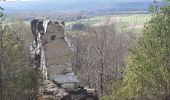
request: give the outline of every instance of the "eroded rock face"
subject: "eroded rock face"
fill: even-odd
[[[39,89],[40,94],[39,92],[40,97],[39,95],[39,100],[60,100],[64,97],[68,95],[68,93],[66,93],[64,89],[61,88],[56,86],[57,85],[52,82],[53,81],[48,80],[45,80],[43,84],[43,88],[42,86],[40,91]]]
[[[76,76],[72,69],[72,67],[71,60],[73,55],[73,51],[71,48],[70,43],[68,43],[69,40],[65,37],[64,30],[64,22],[60,22],[52,20],[36,19],[35,19],[31,21],[31,27],[34,39],[33,43],[31,47],[33,63],[35,68],[39,68],[42,72],[44,79],[44,84],[42,92],[42,96],[39,97],[44,99],[42,100],[96,100],[98,99],[93,99],[93,97],[96,98],[96,95],[88,93],[86,89],[79,88],[79,81],[78,81]],[[81,99],[83,98],[92,98],[90,99]],[[75,98],[76,99],[71,99],[71,98]]]
[[[39,90],[40,94],[39,92],[39,96],[38,100],[99,100],[95,92],[95,91],[92,90],[92,91],[88,89],[83,88],[85,87],[80,87],[74,90],[67,92],[63,89],[58,86],[51,81],[49,80],[45,80],[43,84],[43,87],[39,88],[42,90]]]
[[[40,68],[42,70],[43,76],[46,80],[47,78],[47,68],[45,62],[45,55],[44,51],[43,42],[42,36],[46,33],[46,29],[44,28],[46,28],[48,24],[48,20],[46,21],[42,19],[35,19],[31,21],[31,28],[33,36],[33,40],[34,40],[31,47],[31,51],[33,62],[35,68]]]
[[[49,79],[59,84],[65,88],[75,86],[72,84],[78,83],[78,81],[73,71],[72,72],[71,61],[73,54],[73,52],[69,47],[66,41],[65,42],[64,27],[64,22],[60,22],[49,20],[38,19],[34,19],[31,23],[32,32],[34,37],[33,50],[33,56],[35,67],[37,67],[41,69],[45,79]]]
[[[65,95],[62,99],[61,97],[61,100],[99,100],[99,99],[96,93],[94,92],[96,91],[87,91],[89,90],[82,88],[80,88],[78,89],[67,93],[69,94]]]

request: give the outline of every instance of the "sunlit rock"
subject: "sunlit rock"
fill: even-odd
[[[64,27],[64,22],[60,22],[52,20],[37,19],[33,19],[35,20],[31,21],[31,27],[34,39],[33,45],[32,47],[32,51],[34,62],[35,67],[40,68],[41,72],[42,71],[44,78],[45,79],[49,79],[56,82],[57,83],[62,85],[60,86],[66,86],[62,84],[71,84],[78,83],[77,77],[76,76],[72,70],[71,61],[73,54],[73,52],[69,46],[68,42],[65,40]]]
[[[35,68],[37,68],[41,70],[43,75],[44,81],[42,88],[40,85],[39,94],[39,100],[98,100],[98,98],[95,92],[90,93],[87,91],[89,90],[79,86],[79,82],[77,79],[77,77],[73,71],[71,61],[73,56],[73,52],[75,49],[68,38],[66,36],[65,38],[64,30],[64,26],[65,26],[64,22],[60,22],[51,20],[37,19],[35,19],[31,21],[31,27],[33,35],[34,40],[31,47],[30,46],[31,53],[31,57]]]

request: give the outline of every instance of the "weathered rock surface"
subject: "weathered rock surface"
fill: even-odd
[[[56,82],[56,83],[61,84],[62,87],[63,85],[63,88],[72,89],[74,89],[69,87],[72,86],[74,87],[73,83],[78,83],[78,82],[77,78],[72,70],[71,64],[71,60],[73,55],[73,52],[69,47],[66,41],[65,42],[64,27],[64,22],[59,22],[50,20],[36,19],[31,22],[31,26],[34,37],[33,51],[33,57],[35,62],[35,66],[40,68],[42,71],[45,78],[45,79],[49,79]],[[48,78],[47,76],[48,73]]]
[[[56,86],[53,82],[49,80],[45,80],[43,84],[43,86],[40,91],[40,93],[39,100],[61,100],[64,96],[68,95],[65,91],[65,90]]]
[[[88,92],[87,89],[81,88],[79,88],[79,81],[78,81],[76,76],[72,69],[71,62],[71,60],[73,56],[73,52],[69,46],[68,39],[65,37],[64,32],[64,22],[60,22],[52,20],[36,19],[35,19],[31,21],[31,27],[34,39],[34,40],[33,44],[31,48],[32,52],[32,57],[34,64],[35,67],[40,69],[41,70],[44,77],[44,85],[40,93],[41,93],[40,100],[98,100],[97,96],[96,96],[95,92],[91,93]]]
[[[98,100],[98,98],[94,91],[91,91],[87,89],[85,89],[82,87],[80,87],[76,89],[69,92],[67,92],[63,89],[57,86],[52,82],[48,80],[45,80],[43,86],[43,87],[40,91],[40,93],[39,100]]]
[[[78,89],[67,93],[69,94],[65,95],[62,99],[61,97],[61,100],[99,100],[99,99],[96,93],[94,92],[96,91],[89,91],[83,88],[80,88]]]

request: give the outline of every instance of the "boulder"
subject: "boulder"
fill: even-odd
[[[43,88],[42,88],[40,92],[39,90],[40,93],[39,100],[61,100],[63,97],[67,95],[67,94],[64,89],[63,89],[59,87],[57,87],[57,85],[53,83],[53,82],[49,80],[45,80],[43,84]]]

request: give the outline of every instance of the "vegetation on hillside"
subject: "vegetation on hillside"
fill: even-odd
[[[139,39],[138,41],[131,50],[130,49],[129,55],[124,72],[124,79],[116,85],[114,87],[116,86],[116,88],[113,92],[112,96],[105,99],[112,100],[169,100],[170,98],[170,69],[169,71],[170,65],[170,13],[170,6],[168,1],[167,3],[164,7],[158,8],[155,6],[153,11],[153,15],[151,19],[148,23],[145,24],[145,29],[143,34]]]
[[[29,54],[24,45],[24,41],[25,40],[21,39],[21,35],[17,35],[22,33],[16,32],[22,29],[20,25],[20,29],[17,29],[17,26],[11,28],[11,26],[6,25],[5,21],[5,17],[3,17],[3,13],[1,10],[0,23],[0,100],[14,100],[15,97],[15,100],[31,100],[35,99],[37,93],[38,85],[38,80],[40,77],[38,70],[34,69],[30,65],[29,58]]]

